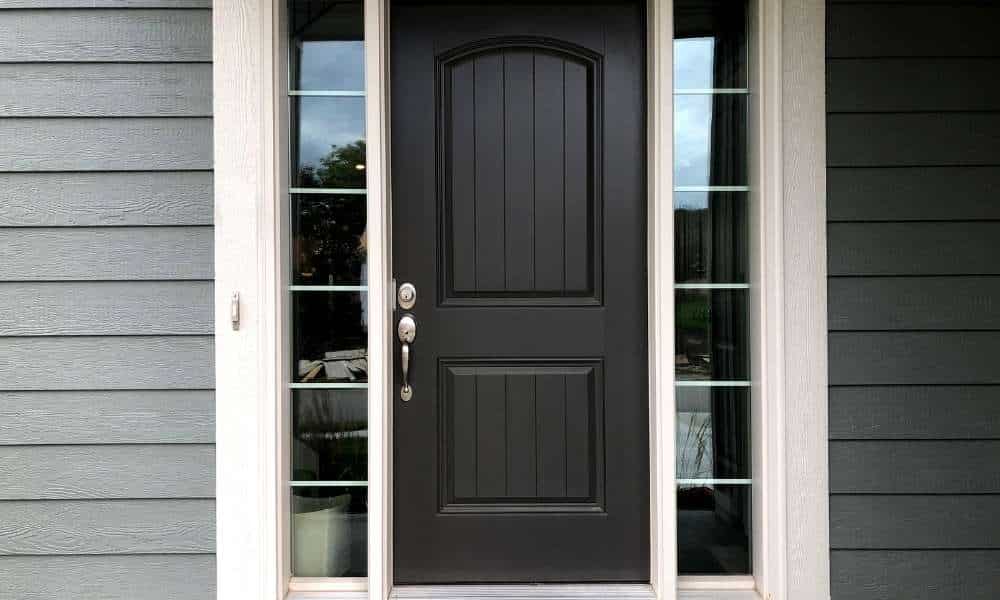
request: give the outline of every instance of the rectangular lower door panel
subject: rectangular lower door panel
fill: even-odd
[[[440,368],[442,421],[440,445],[443,458],[440,475],[442,512],[490,512],[601,511],[603,499],[604,418],[602,364],[597,360],[505,360],[473,359],[442,361]]]

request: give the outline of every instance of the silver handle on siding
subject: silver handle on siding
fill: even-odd
[[[413,316],[407,313],[401,317],[397,327],[397,333],[401,344],[401,358],[402,384],[400,392],[400,397],[402,401],[407,402],[412,398],[413,391],[409,381],[409,367],[411,355],[411,345],[415,338],[416,332],[416,324]]]

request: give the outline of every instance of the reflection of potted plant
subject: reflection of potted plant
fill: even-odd
[[[298,496],[292,498],[294,515],[293,519],[292,550],[295,575],[301,577],[332,577],[343,576],[351,567],[351,547],[349,515],[350,493],[345,493],[332,497],[313,498]]]
[[[367,479],[367,406],[365,394],[346,391],[333,394],[328,390],[298,390],[295,398],[292,424],[294,435],[292,450],[293,480],[298,481],[346,482]],[[352,562],[352,547],[356,545],[358,515],[364,513],[365,495],[354,487],[305,487],[296,487],[292,498],[293,518],[292,547],[295,576],[341,576],[354,570],[356,558]]]

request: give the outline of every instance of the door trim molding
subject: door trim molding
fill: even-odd
[[[366,593],[370,600],[407,597],[408,589],[392,587],[391,310],[391,287],[388,184],[388,18],[386,0],[365,0],[368,164],[370,367],[369,582],[331,580],[291,582],[285,557],[288,553],[286,462],[288,448],[284,348],[283,242],[285,182],[283,115],[284,47],[280,0],[215,0],[213,13],[215,181],[216,458],[217,596],[220,600],[279,600],[287,597],[344,598]],[[757,9],[758,138],[755,144],[764,244],[759,253],[763,361],[758,372],[763,421],[755,463],[762,468],[754,496],[760,507],[755,526],[755,590],[712,591],[676,574],[673,353],[672,140],[672,1],[649,0],[647,22],[649,301],[651,586],[655,599],[764,596],[779,600],[829,597],[829,554],[827,404],[824,54],[825,10],[824,0],[750,0]],[[232,292],[240,292],[242,324],[237,331],[229,323]]]
[[[673,596],[677,586],[675,416],[676,412],[674,381],[674,266],[673,171],[673,4],[671,0],[649,0],[647,4],[647,37],[646,52],[647,74],[647,227],[648,303],[647,308],[648,340],[650,487],[650,583],[656,598],[665,600]]]

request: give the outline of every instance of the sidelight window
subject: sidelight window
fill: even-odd
[[[680,575],[746,575],[751,573],[750,311],[749,224],[747,5],[739,0],[676,0],[674,4],[675,28],[674,53],[674,117],[675,366],[677,417],[677,509],[678,569]]]
[[[368,386],[367,315],[364,38],[362,2],[290,0],[287,12],[289,63],[289,146],[288,219],[290,370],[290,564],[292,577],[363,577],[367,575]]]

